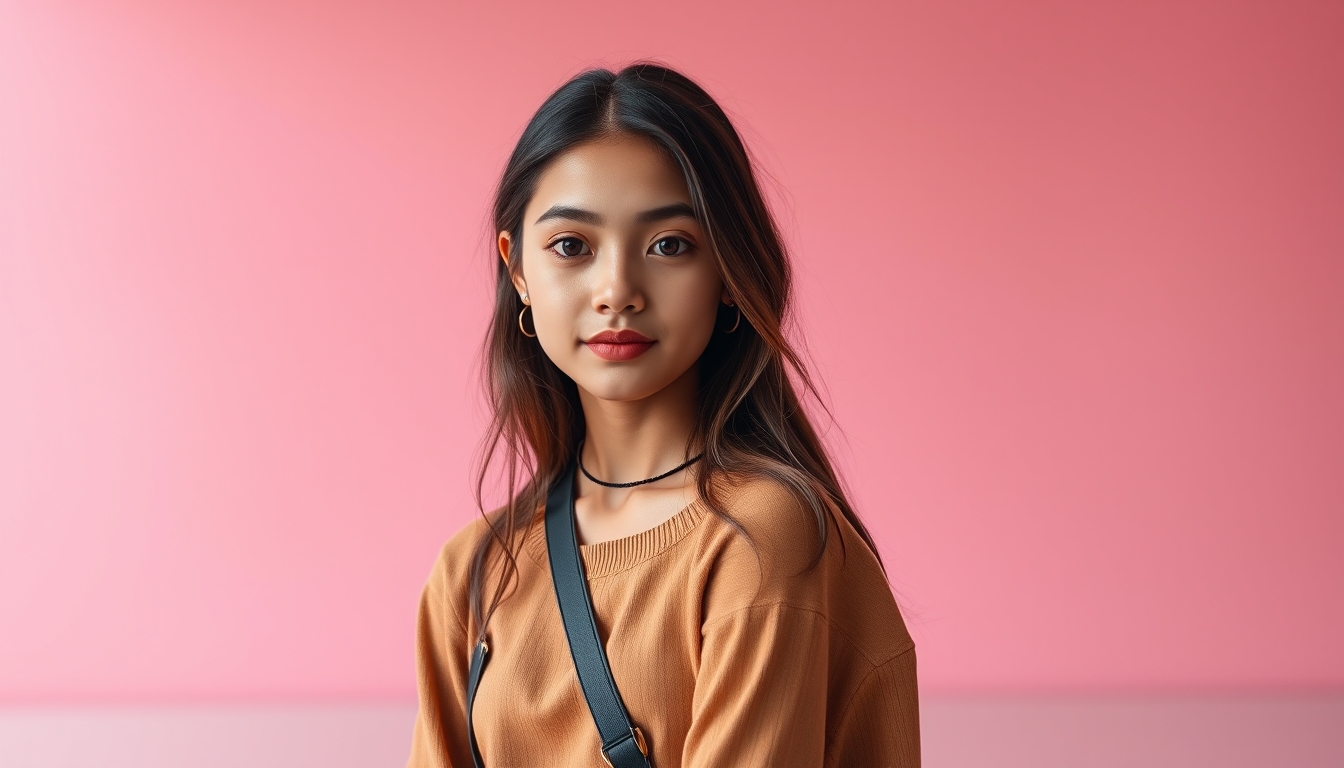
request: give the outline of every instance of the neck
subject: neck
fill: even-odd
[[[698,447],[687,453],[687,441],[696,419],[696,401],[697,373],[693,365],[684,375],[655,394],[636,401],[616,401],[600,399],[580,389],[586,429],[582,458],[585,468],[596,477],[609,482],[628,482],[649,478],[670,470],[694,455]],[[678,476],[658,482],[675,482],[679,485],[683,480]]]

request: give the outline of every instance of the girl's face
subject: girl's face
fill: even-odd
[[[536,190],[524,213],[520,242],[514,243],[507,232],[500,232],[498,245],[505,262],[521,254],[522,274],[514,279],[515,287],[531,308],[528,312],[541,346],[550,359],[583,390],[602,400],[630,401],[646,398],[688,373],[706,347],[715,328],[718,303],[730,300],[719,274],[717,261],[696,218],[681,170],[660,147],[641,137],[622,135],[581,144],[556,157],[539,177]]]

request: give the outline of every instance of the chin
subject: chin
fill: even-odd
[[[578,387],[594,397],[603,400],[625,402],[641,400],[655,394],[665,388],[673,379],[658,377],[654,380],[630,370],[621,370],[579,377],[573,377]]]

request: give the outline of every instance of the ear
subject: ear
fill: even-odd
[[[498,236],[497,247],[507,269],[510,265],[513,244],[510,233],[506,231],[501,231]],[[527,295],[527,290],[525,280],[519,269],[516,273],[511,274],[511,279],[520,296]]]
[[[498,234],[497,243],[497,249],[507,269],[510,264],[511,242],[511,235],[506,231],[502,231]]]
[[[730,306],[734,305],[733,299],[726,284],[722,287],[721,296],[721,303]]]

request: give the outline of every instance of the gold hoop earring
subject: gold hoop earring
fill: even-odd
[[[535,333],[528,333],[523,324],[523,316],[530,307],[530,305],[524,305],[518,317],[518,325],[524,336],[531,338],[535,338],[537,334]]]
[[[729,305],[737,309],[737,313],[734,324],[731,329],[724,332],[726,333],[732,333],[736,331],[740,323],[742,315],[740,308],[735,305]]]

